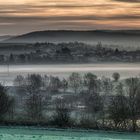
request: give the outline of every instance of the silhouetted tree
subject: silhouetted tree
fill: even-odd
[[[26,60],[26,56],[24,54],[20,54],[19,57],[19,61],[21,62],[25,62]]]
[[[103,128],[105,123],[106,112],[108,105],[108,99],[111,94],[112,94],[113,90],[113,86],[112,82],[110,78],[102,77],[100,83],[101,81],[100,87],[101,85],[100,90],[101,88],[102,98],[102,103],[103,107],[101,115],[102,119],[102,122]]]
[[[126,96],[125,97],[124,92],[123,85],[120,83],[117,88],[117,95],[113,96],[110,102],[109,109],[108,107],[109,111],[109,115],[110,119],[112,119],[114,121],[115,127],[116,128],[119,126],[123,127],[121,128],[126,128],[126,121],[128,120],[129,116],[129,111],[128,100]]]
[[[127,93],[129,103],[127,104],[129,104],[130,118],[132,121],[132,131],[136,131],[138,116],[140,116],[140,105],[139,100],[140,102],[139,98],[140,100],[140,79],[138,78],[128,78],[130,79],[126,79],[125,83],[126,81],[126,85]]]
[[[69,78],[69,86],[73,89],[75,94],[79,92],[78,91],[81,87],[82,83],[82,79],[79,73],[72,73]]]
[[[9,62],[13,63],[15,60],[13,54],[10,54],[9,61]]]
[[[113,73],[113,75],[112,76],[115,82],[119,82],[118,81],[120,78],[120,74],[118,73]]]
[[[95,125],[95,127],[98,127],[97,121],[99,118],[101,114],[100,114],[103,108],[102,100],[100,95],[98,94],[100,93],[93,92],[92,94],[88,94],[86,95],[85,104],[87,112],[88,113],[92,115],[89,115],[89,118],[94,121]]]
[[[27,80],[27,85],[25,86],[27,95],[26,94],[25,106],[25,110],[27,114],[27,116],[30,120],[39,121],[43,118],[44,102],[44,97],[41,91],[41,88],[43,84],[42,83],[42,77],[40,75],[32,74],[33,75],[28,75]]]
[[[91,73],[88,73],[84,75],[84,84],[87,88],[88,89],[88,93],[92,93],[90,92],[92,91],[96,92],[97,90],[98,83],[97,80],[97,76]]]
[[[56,77],[50,76],[49,88],[51,92],[56,93],[58,93],[58,91],[61,87],[61,82],[59,78],[60,77]]]
[[[6,90],[0,83],[0,121],[2,121],[5,117],[5,116],[8,112],[10,109],[12,105],[12,101],[11,103],[12,99],[12,98],[9,97],[6,92]]]
[[[64,92],[66,92],[66,91],[68,88],[68,81],[67,80],[63,78],[63,80],[61,82],[61,86]]]
[[[17,75],[17,76],[14,80],[14,86],[19,87],[23,86],[25,84],[25,80],[23,76],[21,75]]]
[[[55,103],[56,109],[55,108],[55,113],[53,117],[54,124],[59,126],[60,127],[65,127],[70,125],[70,110],[67,104],[64,99],[57,99]]]

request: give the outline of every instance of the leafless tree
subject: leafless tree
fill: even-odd
[[[24,96],[26,95],[26,89],[25,88],[26,82],[25,78],[21,75],[19,75],[14,79],[14,83],[16,94],[16,98],[17,98],[15,102],[17,103],[15,104],[22,106]]]
[[[69,78],[69,85],[73,90],[75,94],[77,94],[81,87],[82,83],[82,79],[79,73],[72,73]]]
[[[52,93],[58,93],[59,90],[61,86],[61,82],[59,78],[59,77],[50,76],[49,88]]]
[[[68,88],[68,81],[67,80],[63,78],[63,80],[61,82],[61,88],[62,88],[65,93]]]
[[[92,91],[97,92],[98,85],[97,76],[91,73],[88,73],[84,75],[84,85],[87,87],[88,93],[91,93]]]
[[[26,88],[26,93],[25,106],[25,110],[27,115],[30,120],[39,121],[43,118],[44,101],[44,96],[41,91],[42,83],[42,79],[40,75],[35,75],[35,74],[33,75],[28,75],[27,79],[27,81],[28,79],[27,84],[25,88]]]
[[[102,77],[101,80],[101,85],[100,83],[101,87],[100,90],[101,88],[101,94],[102,92],[101,96],[102,94],[102,103],[103,107],[102,112],[101,118],[102,116],[102,124],[103,128],[105,124],[105,120],[106,110],[107,110],[109,101],[108,100],[109,96],[112,94],[113,90],[113,86],[112,82],[110,78]]]
[[[57,125],[61,127],[65,127],[70,125],[70,109],[64,99],[57,99],[55,103],[56,109],[55,108],[55,113],[53,117],[55,125]]]
[[[125,97],[124,87],[122,83],[120,83],[117,87],[117,94],[113,96],[110,102],[110,104],[108,108],[109,112],[109,116],[111,120],[112,118],[113,122],[114,120],[115,128],[119,127],[124,128],[126,129],[127,125],[127,121],[129,117],[129,109],[128,100],[126,96]]]
[[[14,86],[18,87],[22,87],[20,86],[24,85],[24,77],[21,75],[17,75],[17,76],[14,80]]]
[[[9,98],[11,97],[7,95],[6,90],[7,89],[3,88],[5,87],[0,84],[0,121],[2,121],[5,117],[5,116],[8,112],[10,109],[12,105],[12,98]]]
[[[128,78],[130,79],[126,79],[125,83],[126,81],[126,84],[127,94],[129,102],[130,120],[131,119],[132,121],[132,131],[136,131],[138,116],[140,116],[140,102],[139,104],[140,98],[140,79],[138,78]]]
[[[88,113],[92,115],[89,115],[89,118],[94,121],[95,125],[95,127],[99,127],[98,126],[97,122],[101,114],[101,112],[103,108],[101,96],[100,97],[99,93],[95,92],[91,94],[87,94],[86,98],[85,99],[85,104],[87,112]]]

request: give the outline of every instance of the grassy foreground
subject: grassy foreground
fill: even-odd
[[[7,127],[1,127],[0,130],[0,140],[37,140],[139,140],[140,138],[140,134],[136,133],[121,133],[111,132],[95,131],[73,130],[55,129],[36,128],[32,127],[11,127],[13,128]]]

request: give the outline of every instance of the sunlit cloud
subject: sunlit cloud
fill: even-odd
[[[97,1],[91,0],[85,0],[87,1],[79,0],[17,0],[8,0],[6,1],[0,0],[0,32],[4,34],[17,34],[27,32],[34,30],[65,29],[83,30],[94,29],[139,29],[140,27],[139,22],[140,24],[140,0],[95,0]],[[4,29],[3,26],[8,27]],[[17,31],[16,29],[17,26]]]
[[[140,3],[140,0],[113,0],[116,1],[122,2],[133,3]]]

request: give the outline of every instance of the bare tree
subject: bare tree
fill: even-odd
[[[14,80],[14,84],[16,92],[17,97],[16,95],[17,100],[16,101],[17,105],[23,106],[22,105],[24,96],[26,95],[26,89],[25,88],[26,82],[25,78],[21,75],[18,75]]]
[[[60,77],[56,77],[50,76],[49,88],[51,92],[55,93],[59,93],[58,92],[61,86],[61,82],[59,78]]]
[[[73,90],[75,94],[78,93],[79,89],[80,90],[82,83],[82,79],[79,73],[72,73],[69,78],[69,84],[70,86]]]
[[[140,102],[139,98],[140,100],[140,79],[138,78],[128,78],[130,79],[126,79],[127,97],[128,95],[129,104],[130,118],[132,121],[132,131],[136,131],[138,117],[140,114],[140,105],[139,100]]]
[[[100,114],[102,110],[103,107],[102,102],[101,95],[100,97],[99,93],[95,92],[91,94],[87,94],[86,98],[85,99],[85,104],[87,112],[88,114],[89,112],[89,118],[94,121],[95,125],[95,127],[98,127],[98,125],[97,121],[99,118],[101,114]]]
[[[0,84],[0,121],[2,121],[5,117],[5,116],[8,112],[10,109],[12,105],[12,98],[9,97],[6,93],[6,89],[4,88],[5,87]]]
[[[14,86],[18,87],[24,85],[24,77],[21,75],[17,75],[17,76],[14,80]]]
[[[68,81],[67,80],[63,78],[63,80],[61,82],[61,86],[64,92],[66,92],[66,91],[68,88]]]
[[[27,80],[28,80],[27,83],[26,88],[25,86],[26,90],[26,94],[27,92],[25,103],[25,110],[29,119],[36,121],[40,121],[43,117],[44,101],[44,96],[41,91],[41,88],[43,84],[42,83],[42,79],[40,75],[36,75],[34,74],[32,75],[28,75]]]
[[[57,99],[55,103],[56,109],[55,108],[55,113],[53,117],[54,121],[53,119],[55,125],[58,125],[60,127],[65,127],[70,125],[70,109],[64,99]]]
[[[113,90],[113,86],[112,82],[110,78],[102,77],[101,82],[101,86],[102,100],[103,109],[102,110],[102,116],[101,114],[102,120],[102,125],[104,128],[105,122],[106,112],[108,105],[109,102],[108,101],[110,95],[112,94]]]
[[[109,117],[114,121],[115,127],[115,128],[119,127],[124,128],[126,129],[127,123],[126,123],[129,117],[129,111],[128,100],[126,96],[124,94],[124,88],[122,84],[120,83],[117,87],[117,95],[114,95],[111,100],[110,103],[108,110],[109,110]]]
[[[44,74],[43,81],[43,85],[44,89],[46,89],[47,90],[49,86],[50,79],[49,76],[45,75]]]
[[[84,84],[87,88],[88,89],[88,93],[91,93],[93,91],[97,91],[98,85],[97,76],[91,73],[88,73],[84,75]]]
[[[10,97],[10,102],[9,100],[10,107],[8,111],[8,114],[9,120],[12,120],[16,118],[16,117],[15,113],[17,108],[16,109],[15,98],[14,97]]]
[[[43,109],[44,111],[43,104],[43,99],[41,95],[37,93],[30,93],[30,94],[27,98],[25,104],[26,104],[25,109],[29,119],[32,120],[37,121],[41,121],[41,120],[43,117]]]
[[[113,90],[113,86],[112,82],[110,78],[102,77],[101,82],[101,90],[104,94],[106,96],[111,94]]]
[[[30,74],[32,75],[28,75],[26,79],[26,84],[27,86],[31,86],[32,88],[32,89],[36,90],[37,88],[37,90],[41,88],[44,84],[43,83],[43,77],[42,79],[41,75],[37,74]]]

